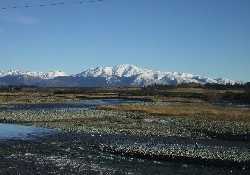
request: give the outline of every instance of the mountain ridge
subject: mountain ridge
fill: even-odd
[[[21,85],[23,81],[23,85],[35,85],[40,86],[51,87],[58,86],[71,87],[108,86],[145,86],[154,84],[158,84],[173,85],[184,83],[199,83],[203,84],[207,83],[228,84],[228,83],[233,84],[238,83],[238,82],[224,78],[217,78],[215,79],[192,74],[188,73],[168,72],[164,72],[151,70],[140,68],[130,64],[125,64],[112,67],[97,67],[88,69],[74,75],[66,73],[62,71],[51,71],[47,73],[41,72],[29,71],[23,72],[16,70],[11,70],[4,72],[0,70],[0,85]]]
[[[61,71],[51,71],[47,73],[42,72],[30,71],[26,71],[24,72],[12,69],[5,72],[1,71],[0,72],[0,77],[2,77],[10,75],[10,76],[17,75],[27,75],[33,77],[38,77],[44,79],[52,79],[59,76],[69,76],[71,75]]]

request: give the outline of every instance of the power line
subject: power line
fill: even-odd
[[[55,3],[46,3],[35,5],[31,5],[27,4],[22,6],[18,6],[6,7],[0,7],[0,11],[1,10],[16,9],[23,8],[41,7],[54,6],[58,6],[70,4],[77,4],[90,3],[101,2],[104,0],[83,0],[83,1],[67,2],[68,3],[63,2]]]

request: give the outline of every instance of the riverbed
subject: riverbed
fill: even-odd
[[[242,150],[242,153],[249,153],[249,144],[241,142],[214,141],[204,142],[204,140],[186,139],[179,139],[175,137],[147,136],[110,133],[111,134],[96,132],[67,132],[59,130],[49,129],[39,127],[25,126],[13,124],[0,124],[0,174],[132,174],[203,174],[207,175],[214,174],[249,174],[249,170],[242,168],[206,166],[188,162],[176,161],[153,158],[155,157],[134,156],[131,154],[124,154],[131,148],[153,148],[158,151],[166,146],[175,151],[181,150],[182,148],[199,149],[203,150],[212,148],[216,149],[220,152],[230,150],[237,153],[237,150]],[[96,103],[92,106],[90,105],[84,106],[84,102],[79,105],[78,101],[77,107],[72,104],[62,107],[56,108],[52,105],[47,105],[49,108],[43,105],[36,107],[27,105],[20,107],[15,105],[4,110],[5,112],[13,114],[26,114],[33,110],[38,111],[36,114],[45,112],[45,114],[53,112],[57,114],[60,109],[61,114],[69,112],[69,110],[80,114],[84,113],[83,109],[93,108],[107,103],[116,104],[122,102],[118,100],[100,100],[95,102],[92,101],[88,103]],[[117,119],[108,114],[108,119],[112,121]],[[120,149],[120,152],[115,151],[115,149]],[[94,112],[97,116],[98,110]],[[133,120],[137,120],[135,117]]]
[[[241,170],[213,167],[209,167],[191,164],[177,163],[179,162],[160,161],[152,159],[142,158],[138,158],[103,152],[91,146],[100,143],[120,142],[129,143],[133,140],[139,138],[126,136],[105,135],[95,134],[62,132],[38,128],[27,127],[22,136],[21,135],[9,138],[0,140],[0,174],[132,174],[192,174],[223,174],[247,174],[250,172]],[[23,126],[14,125],[13,127],[16,132],[18,127],[24,129]],[[30,132],[26,133],[28,129]]]

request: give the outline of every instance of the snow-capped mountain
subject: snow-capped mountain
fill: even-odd
[[[163,72],[144,69],[128,64],[123,64],[125,65],[121,65],[113,67],[98,67],[89,69],[78,74],[75,76],[82,77],[101,77],[106,79],[108,83],[112,83],[113,80],[116,79],[116,81],[123,78],[132,78],[133,80],[131,84],[129,85],[135,85],[144,86],[152,84],[161,84],[174,85],[184,83],[192,83],[190,82],[199,83],[213,83],[224,84],[229,83],[233,84],[236,82],[231,80],[223,78],[211,79],[213,78],[203,77],[187,73],[167,72]]]
[[[23,76],[25,75],[33,77],[38,77],[44,79],[52,79],[56,77],[63,76],[69,76],[71,75],[61,71],[53,71],[46,73],[42,72],[28,71],[24,72],[16,70],[10,70],[5,72],[1,71],[0,73],[0,77],[9,76]]]
[[[92,68],[88,70],[84,71],[76,76],[84,76],[84,77],[88,76],[99,77],[99,76],[104,77],[108,79],[115,76],[118,77],[133,77],[142,74],[149,75],[153,73],[155,71],[152,71],[140,68],[137,67],[129,64],[123,64],[125,65],[121,65],[113,67],[100,67]]]
[[[46,73],[29,71],[23,72],[16,70],[12,70],[5,72],[0,72],[0,85],[3,84],[19,85],[23,83],[24,85],[51,86],[77,87],[102,86],[145,86],[154,84],[158,84],[173,85],[184,83],[203,83],[201,84],[210,83],[226,84],[228,83],[233,84],[237,82],[227,79],[223,78],[219,78],[215,79],[187,73],[169,72],[164,72],[149,70],[137,67],[133,65],[127,64],[122,65],[111,67],[98,67],[89,69],[75,75],[71,75],[61,71],[53,71]]]

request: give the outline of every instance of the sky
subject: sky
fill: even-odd
[[[142,68],[167,72],[184,72],[214,78],[222,77],[240,81],[250,81],[250,0],[106,0],[90,2],[85,0],[80,4],[78,0],[0,0],[0,71],[15,69],[22,71],[41,71],[45,72],[59,70],[72,74],[76,74],[93,67],[102,66],[114,66],[124,64],[131,64]],[[60,5],[49,5],[49,4],[65,3]]]

